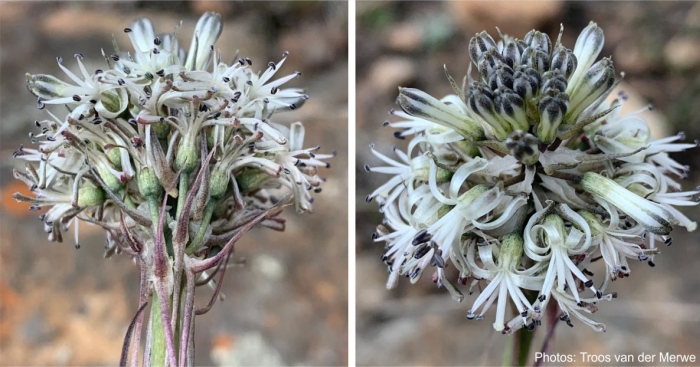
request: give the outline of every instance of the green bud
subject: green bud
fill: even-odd
[[[124,183],[110,171],[108,167],[101,163],[96,164],[96,169],[102,179],[107,187],[110,191],[115,192],[119,191],[124,187]]]
[[[209,195],[212,199],[217,200],[222,198],[226,192],[230,181],[229,175],[223,172],[218,171],[214,171],[211,176],[210,181]]]
[[[196,149],[188,144],[183,144],[178,150],[175,161],[175,170],[178,171],[182,168],[182,172],[186,174],[193,172],[196,167],[198,156]]]
[[[240,175],[235,176],[239,189],[242,194],[246,194],[254,191],[261,188],[264,183],[271,177],[266,173],[257,169],[248,169],[238,174]]]
[[[82,208],[88,207],[99,206],[105,202],[105,192],[101,188],[90,185],[86,185],[79,189],[78,194],[78,206]]]
[[[140,194],[145,197],[159,197],[163,190],[163,189],[155,173],[151,168],[147,167],[142,167],[139,173],[137,178],[138,182],[138,186]]]
[[[114,147],[106,151],[106,155],[110,163],[112,163],[113,167],[118,170],[122,169],[121,162],[121,154],[120,149],[122,148]]]
[[[162,140],[167,139],[171,128],[169,124],[165,122],[156,122],[151,124],[151,127],[158,139]]]
[[[521,235],[517,233],[510,233],[502,238],[499,259],[500,265],[509,270],[515,270],[518,266],[522,257],[524,240]]]

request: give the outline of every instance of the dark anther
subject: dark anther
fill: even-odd
[[[596,293],[596,297],[599,299],[603,298],[602,297],[602,292],[599,290],[597,290]]]
[[[252,66],[252,60],[248,57],[246,57],[245,60],[248,64],[250,66]]]
[[[372,197],[371,195],[367,195],[365,199],[365,201],[369,203],[370,202],[372,201]]]
[[[230,78],[225,76],[223,78],[222,76],[222,80],[226,83],[229,83],[230,82]]]
[[[296,104],[292,104],[288,107],[292,110],[295,110],[297,108]]]
[[[77,95],[73,95],[72,99],[77,102],[81,101],[81,97]]]
[[[395,138],[402,140],[405,140],[406,138],[407,137],[403,136],[401,131],[395,131],[393,134]]]
[[[158,71],[157,70],[156,74],[161,77],[162,77],[166,74],[164,74],[164,70],[162,69]]]
[[[112,54],[111,57],[113,60],[114,61],[116,62],[120,60],[120,59],[119,55],[115,54]]]
[[[650,267],[655,267],[655,263],[654,262],[650,260],[648,263]]]
[[[147,71],[144,75],[144,77],[148,80],[152,80],[154,77],[152,73],[148,72]]]
[[[244,66],[245,64],[245,63],[244,59],[240,58],[239,57],[238,61],[241,66]]]
[[[273,95],[277,93],[278,89],[277,87],[272,87],[271,90],[270,94],[271,93]]]
[[[132,29],[130,28],[125,28],[124,31],[124,33],[128,33],[132,32]]]
[[[160,52],[158,48],[153,48],[152,52],[154,53],[152,54],[159,54]]]
[[[271,69],[276,70],[276,64],[274,62],[270,61],[268,64],[268,67],[273,68]]]
[[[158,37],[156,37],[153,42],[155,43],[153,44],[157,46],[161,45],[161,39]]]
[[[61,64],[63,60],[62,57],[61,58],[60,56],[56,58],[57,62],[60,64]]]
[[[120,86],[125,84],[125,81],[123,79],[119,78],[118,81],[118,83]]]
[[[391,123],[388,121],[384,121],[382,124],[382,126],[386,127],[387,126]]]
[[[76,242],[75,247],[76,250],[80,249],[80,247],[81,247],[79,243],[77,243]]]
[[[538,300],[541,302],[544,302],[546,299],[546,295],[543,294],[538,296]]]
[[[81,53],[78,53],[74,54],[74,57],[77,59],[83,60],[84,59],[84,55]]]
[[[585,282],[585,286],[588,287],[592,287],[593,285],[593,281],[591,280],[589,280]]]

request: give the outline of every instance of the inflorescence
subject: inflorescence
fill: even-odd
[[[34,148],[20,146],[13,156],[27,162],[25,171],[15,170],[14,176],[27,184],[34,195],[14,194],[15,199],[30,203],[33,210],[49,208],[40,218],[51,241],[63,242],[63,232],[73,225],[78,248],[78,225],[81,221],[100,226],[107,232],[106,255],[125,253],[137,259],[141,267],[141,305],[153,289],[159,294],[164,317],[170,316],[169,295],[174,295],[172,320],[178,320],[178,300],[181,276],[187,277],[187,298],[197,278],[197,285],[210,284],[214,272],[224,273],[236,240],[256,224],[283,231],[286,223],[279,216],[282,207],[291,202],[299,212],[312,212],[312,192],[320,192],[324,179],[318,176],[318,168],[330,166],[326,161],[334,155],[318,153],[320,147],[304,147],[305,127],[298,121],[288,126],[274,122],[274,113],[299,109],[309,97],[301,89],[281,87],[302,74],[298,72],[274,79],[289,54],[284,52],[280,61],[268,63],[262,73],[257,73],[250,58],[238,57],[230,64],[221,61],[221,52],[213,47],[223,30],[220,14],[206,13],[199,19],[188,53],[180,47],[175,32],[156,35],[150,21],[143,17],[124,30],[132,42],[133,52],[103,53],[107,68],[89,72],[83,63],[83,54],[74,54],[77,73],[69,69],[61,57],[56,58],[66,81],[50,75],[27,75],[27,88],[36,96],[39,109],[49,105],[64,105],[69,111],[65,117],[49,112],[51,119],[35,122],[39,132],[29,133]],[[196,310],[197,315],[207,311],[208,307]]]
[[[387,288],[393,288],[402,274],[415,284],[426,269],[434,269],[433,280],[460,302],[465,298],[447,274],[448,259],[458,271],[457,283],[482,290],[467,312],[467,318],[481,320],[494,303],[498,304],[493,328],[506,334],[523,327],[532,329],[539,324],[549,301],[554,300],[561,311],[561,319],[571,326],[573,316],[598,331],[605,331],[605,325],[589,318],[601,300],[611,300],[618,295],[607,292],[610,282],[630,275],[630,259],[644,261],[653,266],[658,244],[671,245],[670,231],[678,224],[693,232],[697,225],[675,207],[697,205],[699,190],[683,191],[674,177],[685,178],[688,168],[671,159],[668,153],[683,151],[698,144],[679,143],[684,134],[653,140],[642,110],[619,117],[619,108],[627,98],[623,92],[615,99],[608,98],[619,82],[611,58],[596,61],[604,43],[603,31],[592,21],[580,34],[573,51],[561,45],[563,26],[555,43],[545,34],[532,29],[522,40],[501,34],[498,43],[486,31],[477,34],[469,41],[469,55],[480,76],[475,80],[469,77],[461,89],[445,70],[456,94],[437,99],[418,89],[399,88],[398,103],[403,111],[390,111],[399,120],[383,124],[400,129],[394,135],[401,139],[411,138],[406,153],[394,148],[397,160],[370,149],[387,166],[365,167],[367,171],[392,175],[391,179],[368,196],[367,201],[376,199],[385,218],[373,236],[375,242],[385,242],[387,251],[383,258],[390,272]],[[593,281],[593,266],[603,263],[605,271],[601,280]],[[509,320],[505,315],[508,301],[517,309],[517,316]]]

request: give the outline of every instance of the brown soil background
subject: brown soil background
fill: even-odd
[[[321,144],[323,151],[339,151],[330,169],[322,173],[329,179],[315,203],[315,214],[299,215],[292,210],[286,211],[287,231],[283,233],[256,229],[237,245],[236,257],[247,258],[247,265],[228,270],[223,290],[227,297],[207,314],[196,319],[196,360],[199,365],[226,364],[347,365],[347,157],[347,2],[260,3],[170,2],[75,2],[0,3],[0,211],[0,365],[116,365],[126,328],[137,308],[138,279],[135,264],[125,256],[102,259],[103,233],[82,224],[81,249],[76,252],[71,241],[60,244],[48,242],[35,215],[9,197],[22,186],[12,180],[12,167],[22,167],[22,161],[12,159],[12,152],[20,143],[29,144],[27,133],[34,129],[32,121],[49,117],[35,108],[33,96],[25,89],[24,73],[44,73],[64,77],[54,58],[61,55],[70,69],[76,65],[71,55],[83,52],[89,70],[105,67],[99,49],[111,53],[113,33],[124,50],[131,47],[122,30],[141,15],[151,18],[158,32],[168,32],[182,19],[184,24],[178,32],[181,45],[188,47],[199,14],[209,10],[221,12],[225,20],[224,31],[216,46],[224,52],[223,60],[230,60],[238,49],[263,70],[269,60],[278,61],[284,50],[292,53],[278,75],[286,75],[298,70],[304,74],[292,85],[306,87],[311,98],[298,112],[276,115],[279,122],[304,121],[307,145]],[[212,291],[201,287],[197,304],[206,304]]]
[[[700,138],[700,41],[700,5],[696,2],[468,2],[452,3],[426,2],[357,2],[357,229],[357,365],[501,365],[501,358],[510,338],[494,333],[491,324],[493,309],[482,323],[468,321],[465,316],[477,293],[456,304],[444,290],[437,289],[426,275],[415,286],[403,281],[393,292],[385,290],[386,270],[380,259],[383,245],[371,243],[370,236],[380,219],[375,203],[366,204],[363,198],[389,176],[365,173],[362,165],[378,163],[367,147],[373,142],[381,152],[389,153],[391,145],[406,146],[392,137],[392,129],[381,126],[390,108],[396,108],[397,86],[416,87],[439,97],[452,92],[443,72],[444,63],[458,81],[466,73],[469,61],[467,47],[470,37],[483,29],[496,36],[496,29],[521,38],[530,28],[545,31],[555,40],[562,22],[565,28],[563,42],[572,49],[579,31],[593,19],[604,29],[606,41],[602,56],[612,56],[617,72],[626,71],[624,89],[639,107],[653,102],[656,111],[646,114],[661,137],[685,130],[688,142]],[[649,353],[656,355],[656,362],[643,365],[659,365],[659,352],[678,354],[698,353],[700,342],[700,280],[698,273],[700,255],[699,236],[680,227],[674,233],[674,244],[657,257],[655,269],[643,263],[632,264],[632,276],[611,285],[620,297],[614,302],[602,304],[594,318],[607,324],[608,332],[599,334],[574,319],[574,329],[559,324],[550,353],[575,354],[577,362],[572,365],[597,365],[584,362],[579,352],[609,355]],[[683,189],[691,190],[700,183],[700,148],[674,155],[678,161],[693,167]],[[700,209],[693,207],[683,211],[696,221],[700,221]],[[534,350],[539,350],[545,331],[544,327],[536,332]],[[599,365],[616,365],[614,360]]]

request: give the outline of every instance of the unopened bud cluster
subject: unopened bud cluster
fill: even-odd
[[[320,192],[324,179],[318,176],[318,169],[327,167],[332,154],[320,154],[318,146],[304,147],[305,129],[301,122],[285,125],[274,122],[275,113],[298,109],[309,98],[301,89],[283,88],[286,83],[300,76],[299,72],[276,78],[288,55],[285,51],[280,60],[257,66],[250,58],[237,56],[230,64],[221,60],[221,52],[213,47],[223,30],[220,14],[206,13],[199,19],[188,53],[181,48],[176,35],[179,25],[170,33],[156,34],[150,21],[142,17],[123,30],[131,40],[132,51],[103,52],[105,69],[87,70],[81,54],[74,54],[74,60],[57,59],[58,65],[65,74],[62,78],[43,74],[27,74],[27,87],[37,98],[37,106],[58,105],[57,115],[49,111],[50,119],[34,122],[38,131],[30,133],[31,145],[21,146],[13,156],[26,161],[25,170],[15,170],[15,177],[25,182],[33,193],[31,197],[18,193],[13,197],[32,204],[31,210],[49,209],[39,216],[51,241],[62,242],[65,230],[74,225],[78,248],[78,223],[85,222],[100,226],[107,231],[106,256],[122,252],[135,257],[146,267],[142,276],[149,280],[142,292],[151,293],[151,280],[157,290],[159,282],[168,285],[168,295],[180,293],[179,277],[225,268],[234,242],[254,225],[259,224],[278,230],[284,230],[284,220],[278,217],[279,209],[289,201],[301,212],[312,211],[312,192]]]
[[[415,283],[427,269],[439,287],[445,287],[458,302],[466,298],[454,283],[469,285],[468,290],[482,289],[467,312],[468,319],[483,319],[491,306],[497,304],[494,328],[507,334],[521,327],[533,328],[541,323],[544,308],[554,299],[568,325],[574,317],[602,332],[606,326],[589,318],[601,300],[612,300],[617,294],[608,292],[610,282],[630,275],[630,262],[643,260],[653,266],[658,244],[670,245],[670,233],[677,224],[694,231],[696,225],[675,207],[697,205],[699,191],[682,191],[677,178],[685,178],[688,169],[667,155],[697,146],[677,142],[683,135],[654,140],[641,111],[619,117],[619,108],[626,98],[622,92],[617,99],[608,98],[618,81],[611,58],[597,60],[605,41],[602,29],[592,22],[580,34],[573,51],[561,44],[562,29],[554,43],[546,34],[532,30],[522,40],[501,34],[498,42],[485,31],[476,34],[469,42],[468,51],[479,78],[468,78],[465,90],[446,74],[456,93],[439,99],[417,89],[399,88],[399,110],[390,113],[401,121],[388,121],[384,124],[401,129],[393,135],[402,139],[411,138],[406,153],[394,148],[398,159],[389,158],[372,148],[372,152],[388,166],[366,167],[368,171],[392,175],[391,179],[366,198],[378,200],[384,219],[372,239],[386,243],[387,252],[383,257],[390,273],[387,288],[393,288],[402,274]],[[452,279],[446,269],[450,261],[460,275]],[[506,314],[506,305],[514,305],[517,316],[511,319]]]

